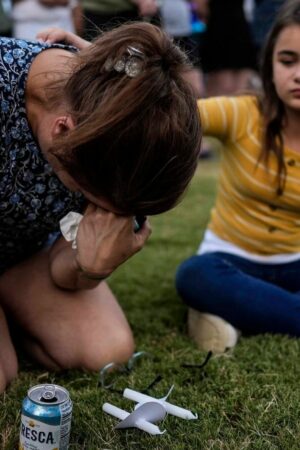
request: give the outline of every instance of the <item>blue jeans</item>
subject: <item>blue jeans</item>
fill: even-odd
[[[187,305],[202,312],[210,313],[221,317],[246,334],[271,333],[288,334],[292,336],[300,336],[300,261],[284,264],[263,264],[252,262],[234,255],[217,252],[193,256],[181,264],[176,274],[176,286],[179,294]]]

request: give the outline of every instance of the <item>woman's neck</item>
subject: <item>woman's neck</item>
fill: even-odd
[[[66,104],[63,94],[63,87],[74,69],[74,64],[76,61],[73,54],[65,50],[59,49],[50,49],[42,52],[34,59],[29,72],[26,87],[26,108],[27,118],[34,136],[45,158],[50,162],[51,156],[48,151],[52,147],[55,124],[58,117],[66,115]]]
[[[40,125],[45,126],[45,122],[55,115],[60,108],[64,104],[64,99],[62,95],[57,95],[58,88],[64,85],[74,68],[74,56],[71,52],[61,49],[57,49],[53,48],[40,53],[34,60],[29,71],[26,87],[26,105],[27,117],[35,136],[38,137],[38,130]],[[53,92],[58,96],[54,99]]]

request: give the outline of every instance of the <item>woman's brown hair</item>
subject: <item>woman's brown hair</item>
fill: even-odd
[[[146,23],[125,24],[101,35],[87,48],[77,55],[77,67],[64,87],[64,95],[76,124],[75,128],[60,139],[52,150],[69,173],[87,190],[96,195],[104,196],[116,207],[126,214],[141,214],[150,215],[160,213],[173,207],[181,197],[193,175],[196,168],[200,149],[201,129],[196,100],[184,75],[191,67],[186,56],[160,28]],[[143,54],[143,66],[140,74],[133,79],[124,73],[105,69],[108,60],[118,61],[126,54],[129,45],[139,49]]]
[[[264,119],[264,124],[265,130],[263,147],[260,158],[267,163],[271,153],[274,153],[278,162],[278,187],[277,192],[281,196],[284,190],[286,174],[286,168],[284,160],[284,147],[283,143],[282,130],[284,123],[285,115],[285,111],[283,103],[277,94],[273,81],[273,55],[275,46],[279,35],[283,29],[291,25],[300,25],[300,0],[288,0],[281,8],[270,31],[263,50],[261,61],[261,74],[263,89],[263,94],[260,100],[260,106]]]

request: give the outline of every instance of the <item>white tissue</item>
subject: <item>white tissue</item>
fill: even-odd
[[[82,214],[74,212],[70,212],[60,220],[60,228],[61,232],[64,237],[68,242],[72,241],[72,248],[76,249],[77,248],[76,243],[76,238],[80,221],[82,220],[83,216]]]

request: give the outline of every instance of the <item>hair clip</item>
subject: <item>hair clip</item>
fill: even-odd
[[[114,70],[119,73],[125,72],[127,76],[131,78],[135,78],[141,73],[144,63],[145,58],[143,52],[132,46],[127,47],[127,55],[122,56],[119,60],[115,61],[110,56],[106,61],[104,65],[105,71],[109,71]]]
[[[129,56],[125,65],[125,72],[129,77],[133,78],[137,76],[141,73],[144,63],[144,56],[143,52],[132,46],[129,46],[127,50],[129,54]]]
[[[120,73],[123,72],[124,72],[126,65],[126,59],[127,58],[123,57],[115,63],[113,67],[114,69],[115,70]]]

